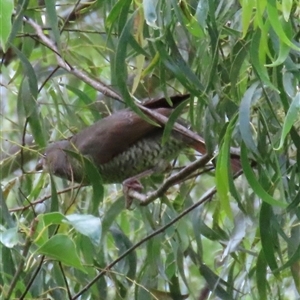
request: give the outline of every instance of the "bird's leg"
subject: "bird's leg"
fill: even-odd
[[[126,203],[126,208],[129,209],[131,205],[134,198],[135,198],[143,202],[143,200],[141,196],[145,196],[140,194],[135,196],[129,195],[135,193],[130,193],[130,191],[136,192],[136,194],[141,192],[143,188],[139,180],[140,179],[150,175],[154,173],[163,173],[167,171],[172,169],[171,165],[170,164],[167,160],[161,159],[160,159],[154,167],[144,171],[134,176],[123,181],[123,192],[125,197]]]
[[[132,203],[133,199],[133,197],[129,195],[129,191],[132,190],[136,191],[137,192],[141,192],[143,188],[142,184],[140,183],[140,179],[152,174],[153,172],[154,174],[154,169],[150,169],[145,171],[135,176],[129,178],[123,181],[123,191],[126,203],[126,208],[129,209]]]

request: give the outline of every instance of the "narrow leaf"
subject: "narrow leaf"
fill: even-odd
[[[283,0],[282,3],[282,10],[283,16],[285,21],[288,22],[290,17],[290,15],[293,3],[293,0]]]
[[[208,285],[210,290],[220,298],[224,300],[230,299],[231,300],[232,298],[233,297],[229,294],[227,292],[222,286],[221,288],[221,283],[225,284],[225,281],[223,280],[209,268],[204,264],[201,264],[200,268],[200,272],[201,274],[205,279]]]
[[[233,216],[230,205],[229,172],[230,149],[230,145],[232,137],[232,133],[234,129],[237,118],[233,118],[228,125],[226,131],[222,145],[219,154],[217,161],[216,172],[216,186],[221,206],[224,210],[226,214],[229,219],[233,220]]]
[[[268,286],[267,277],[267,264],[265,260],[264,253],[265,252],[261,251],[260,252],[258,256],[256,267],[256,279],[257,287],[260,298],[260,299],[265,300],[267,300],[267,290]]]
[[[300,107],[300,94],[299,91],[293,99],[286,116],[284,120],[284,122],[280,140],[280,144],[279,144],[278,148],[277,148],[273,150],[278,150],[282,149],[285,139],[287,135],[290,131],[292,127],[299,118],[298,115],[299,115]]]
[[[291,41],[286,34],[284,29],[280,21],[281,17],[279,16],[279,12],[278,12],[276,0],[268,0],[267,3],[268,20],[269,20],[272,26],[272,27],[278,36],[280,40],[288,45],[288,46],[297,51],[300,51],[300,48],[298,47],[293,43]]]
[[[252,40],[250,50],[250,56],[253,66],[259,77],[261,81],[272,89],[278,92],[279,92],[277,88],[272,84],[269,78],[269,76],[266,69],[264,65],[261,61],[259,57],[259,56],[263,54],[259,52],[260,47],[260,43],[261,33],[260,29],[257,29],[254,34]]]
[[[252,149],[250,150],[258,156],[259,156],[259,151],[258,153],[257,147],[254,141],[252,136],[251,119],[251,106],[254,94],[256,91],[259,83],[254,83],[246,92],[243,97],[241,101],[239,112],[239,127],[242,138],[248,149]]]
[[[255,6],[255,0],[245,0],[241,2],[242,6],[242,23],[243,33],[242,38],[246,38],[245,37],[248,32],[248,29],[251,23],[251,19],[253,15],[253,9]]]
[[[53,35],[55,42],[56,45],[60,52],[61,47],[60,36],[60,32],[58,26],[58,20],[56,12],[56,1],[47,1],[47,0],[45,1],[47,16],[48,14],[48,21],[51,28],[51,32]]]
[[[287,204],[282,202],[275,199],[265,191],[261,185],[256,178],[254,171],[253,171],[249,161],[247,148],[244,143],[243,143],[241,147],[241,159],[243,170],[249,184],[253,190],[256,194],[258,196],[262,199],[261,200],[271,205],[280,207],[285,208],[287,207]]]
[[[262,247],[264,254],[265,259],[272,271],[275,271],[278,267],[276,260],[275,253],[275,249],[273,239],[274,238],[273,233],[274,232],[271,224],[274,217],[272,206],[267,203],[262,203],[259,220],[260,224],[260,231]]]

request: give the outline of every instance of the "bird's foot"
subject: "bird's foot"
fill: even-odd
[[[139,180],[133,177],[133,178],[126,179],[123,183],[123,191],[125,199],[126,205],[126,209],[129,209],[132,203],[133,199],[134,198],[130,195],[130,191],[141,192],[143,189],[143,187]]]

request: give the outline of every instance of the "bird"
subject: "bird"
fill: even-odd
[[[203,154],[207,152],[204,141],[201,137],[195,134],[196,138],[192,138],[184,133],[174,130],[172,131],[168,140],[162,145],[163,126],[159,126],[152,124],[144,119],[128,108],[113,113],[110,115],[85,128],[78,133],[66,139],[57,141],[50,144],[46,149],[36,166],[37,171],[44,170],[51,174],[71,181],[88,185],[91,181],[84,167],[84,161],[70,155],[70,152],[74,152],[90,160],[100,173],[103,184],[122,183],[130,178],[141,177],[140,174],[159,173],[166,171],[170,165],[170,161],[177,157],[182,150],[190,147]],[[175,107],[191,96],[189,94],[170,96],[171,104],[164,98],[154,99],[144,102],[143,107],[167,117],[171,114]]]

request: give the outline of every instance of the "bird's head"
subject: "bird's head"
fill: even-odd
[[[42,170],[63,178],[69,179],[70,169],[70,164],[66,152],[63,150],[68,149],[70,143],[67,139],[50,144],[47,148],[45,152],[41,158],[38,162],[35,169],[38,171]]]

